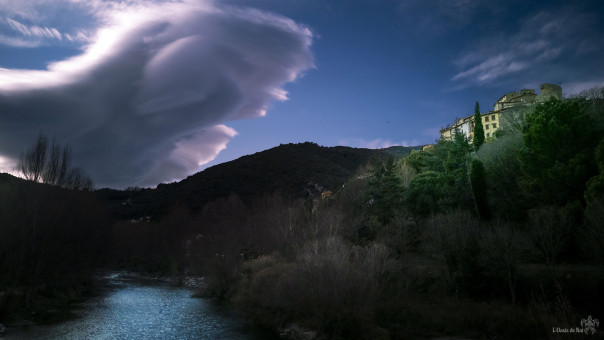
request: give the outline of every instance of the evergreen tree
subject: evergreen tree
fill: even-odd
[[[484,134],[484,130],[483,126],[480,111],[479,104],[477,101],[475,105],[474,124],[474,130],[473,143],[475,150],[478,150],[482,144],[483,144],[485,139]]]
[[[598,169],[594,158],[594,151],[598,142],[598,133],[594,130],[595,122],[586,113],[588,103],[582,97],[563,100],[554,99],[537,106],[532,114],[528,115],[523,130],[523,136],[525,147],[518,151],[524,177],[523,183],[527,192],[532,195],[536,194],[541,201],[562,205],[570,201],[582,199],[586,188],[586,182],[593,176],[598,174]]]
[[[395,213],[403,203],[404,197],[400,179],[397,175],[396,170],[396,163],[393,157],[389,157],[384,163],[378,164],[369,183],[371,189],[370,194],[377,202],[372,206],[376,209],[374,212],[380,222],[384,224],[389,224]]]

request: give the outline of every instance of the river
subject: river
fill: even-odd
[[[192,290],[181,287],[175,287],[163,282],[152,281],[152,282],[113,276],[103,278],[105,290],[101,296],[93,298],[76,306],[76,318],[53,325],[37,325],[19,328],[9,328],[4,339],[266,339],[268,335],[247,323],[233,311],[217,305],[208,300],[191,297]]]

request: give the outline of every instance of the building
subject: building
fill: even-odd
[[[552,97],[562,100],[562,91],[560,85],[550,84],[543,84],[539,87],[541,91],[540,95],[535,94],[535,91],[531,89],[524,89],[517,92],[511,92],[502,96],[499,100],[494,103],[493,111],[499,111],[511,108],[528,106],[547,101]]]
[[[535,105],[546,101],[553,97],[558,99],[562,99],[562,90],[560,86],[555,84],[542,84],[540,87],[541,92],[538,96],[533,89],[525,89],[515,92],[511,92],[504,95],[494,103],[493,110],[486,113],[481,113],[483,127],[486,139],[494,137],[496,131],[502,128],[503,123],[501,118],[508,114],[511,114],[515,109]],[[467,136],[470,142],[473,140],[474,120],[474,114],[466,117],[458,119],[452,124],[440,130],[441,138],[444,139],[452,140],[456,132],[463,133]]]
[[[474,115],[472,115],[467,117],[456,120],[453,124],[448,126],[440,131],[442,139],[452,140],[456,132],[461,133],[468,137],[471,144],[474,134]],[[495,132],[501,127],[500,122],[500,112],[492,111],[488,113],[481,113],[481,115],[485,138],[489,138],[493,137]]]

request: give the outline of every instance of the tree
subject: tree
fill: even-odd
[[[490,219],[491,215],[487,200],[487,189],[485,169],[482,162],[478,159],[473,159],[471,163],[470,170],[470,181],[473,195],[477,212],[482,219]]]
[[[494,216],[508,220],[524,220],[528,205],[520,179],[522,174],[521,167],[521,163],[518,157],[518,150],[524,146],[522,138],[521,130],[512,130],[506,128],[506,135],[482,146],[477,153],[478,158],[481,160],[484,166],[486,175],[487,189],[491,211]]]
[[[406,193],[407,195],[407,203],[412,212],[417,216],[424,217],[428,216],[437,212],[441,209],[441,200],[445,193],[447,186],[447,179],[442,173],[434,171],[426,171],[417,175],[412,181]]]
[[[600,196],[604,196],[604,136],[600,141],[598,145],[595,150],[595,157],[598,167],[600,171],[599,175],[592,177],[587,183],[587,189],[585,195],[586,201],[591,202]]]
[[[48,145],[48,138],[41,132],[35,144],[30,147],[25,153],[22,151],[19,159],[18,168],[25,178],[25,179],[37,182],[42,179],[43,174],[46,161],[46,156]]]
[[[551,203],[562,205],[571,201],[583,199],[587,180],[598,173],[594,159],[594,149],[598,141],[597,134],[594,129],[595,123],[586,113],[588,102],[582,98],[573,98],[564,100],[552,99],[536,107],[533,113],[527,116],[523,132],[524,147],[519,152],[523,174],[523,180],[526,192],[537,194],[541,200]]]
[[[369,184],[370,194],[375,201],[375,212],[380,222],[386,225],[391,221],[396,211],[400,209],[403,203],[404,196],[400,178],[398,176],[396,169],[396,163],[392,157],[389,157],[384,163],[378,164],[370,179]]]
[[[71,149],[67,146],[61,146],[54,137],[50,145],[47,136],[41,132],[35,144],[26,151],[21,153],[17,168],[23,175],[25,179],[36,182],[40,182],[76,190],[93,189],[93,182],[89,175],[81,167],[71,167]]]
[[[408,164],[419,173],[411,181],[406,191],[406,204],[416,216],[424,217],[442,210],[455,207],[464,207],[471,203],[471,192],[469,188],[467,158],[471,148],[465,134],[459,132],[454,134],[454,140],[441,140],[432,148],[426,151],[412,152],[407,159]]]
[[[478,150],[482,144],[483,144],[485,139],[484,134],[484,128],[482,123],[482,119],[481,115],[478,100],[475,105],[474,116],[474,128],[473,143],[475,150]]]

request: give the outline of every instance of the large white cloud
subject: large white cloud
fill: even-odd
[[[99,186],[121,187],[135,185],[148,186],[185,177],[215,157],[237,133],[221,123],[231,120],[263,116],[271,100],[287,99],[283,86],[314,65],[311,50],[312,34],[309,29],[281,16],[246,8],[220,6],[211,2],[193,1],[152,2],[148,1],[104,2],[92,1],[85,7],[86,2],[71,0],[61,5],[79,6],[96,15],[99,26],[89,38],[80,55],[50,64],[46,70],[30,70],[0,69],[0,159],[15,159],[22,149],[33,142],[41,130],[73,148],[75,160],[89,172]],[[56,40],[59,33],[52,31],[47,36]],[[27,27],[53,27],[40,25]],[[26,35],[26,28],[19,26]]]

